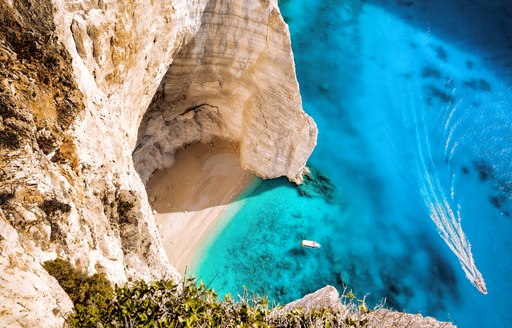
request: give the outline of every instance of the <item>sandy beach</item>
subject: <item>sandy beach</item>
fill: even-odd
[[[167,169],[156,171],[149,182],[147,188],[151,206],[156,212],[155,216],[160,236],[170,262],[179,272],[183,273],[194,264],[201,249],[213,236],[214,232],[229,221],[230,214],[234,214],[241,205],[241,201],[233,202],[254,179],[253,175],[241,169],[236,145],[223,141],[217,141],[209,144],[196,143],[177,152],[175,165]]]

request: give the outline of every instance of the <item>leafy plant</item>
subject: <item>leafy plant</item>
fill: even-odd
[[[338,307],[318,307],[310,309],[297,308],[285,309],[278,307],[271,308],[266,298],[250,296],[247,290],[235,301],[229,294],[221,300],[214,291],[193,278],[187,278],[180,283],[169,280],[162,280],[148,283],[143,281],[131,282],[123,286],[117,286],[113,289],[103,275],[96,274],[90,277],[74,269],[69,262],[59,259],[44,263],[46,270],[58,280],[62,287],[69,295],[75,306],[74,311],[67,319],[68,327],[140,327],[144,328],[163,327],[185,328],[190,327],[324,327],[369,327],[382,320],[378,313],[368,309],[364,299],[359,301],[351,291],[343,295]],[[399,314],[392,319],[390,327],[400,323],[404,314]]]
[[[70,323],[78,327],[90,327],[105,317],[108,310],[108,305],[114,294],[114,290],[104,275],[100,274],[95,274],[89,277],[84,273],[73,268],[70,262],[61,259],[57,259],[52,261],[47,261],[42,266],[58,281],[60,285],[69,296],[73,302],[75,307],[75,314],[69,318]],[[76,324],[80,321],[80,325]]]

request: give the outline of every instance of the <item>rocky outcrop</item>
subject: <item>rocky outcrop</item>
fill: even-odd
[[[147,181],[153,170],[172,166],[175,151],[186,144],[218,138],[234,141],[240,145],[241,164],[244,169],[264,178],[287,176],[293,181],[299,181],[304,166],[316,143],[317,130],[314,121],[302,111],[301,100],[296,77],[288,30],[275,1],[229,0],[210,0],[201,18],[201,27],[194,37],[176,55],[149,108],[139,129],[139,141],[134,156],[135,165],[143,181]]]
[[[353,309],[346,305],[342,304],[338,291],[332,286],[327,286],[315,292],[309,294],[298,300],[286,305],[275,314],[279,316],[279,311],[283,312],[290,311],[294,309],[303,309],[306,311],[310,311],[321,308],[327,308],[335,310],[341,315],[348,326],[380,327],[411,328],[452,328],[456,326],[448,322],[441,322],[431,317],[424,317],[419,314],[409,314],[381,308],[372,311]]]
[[[282,311],[289,311],[298,308],[309,310],[317,308],[327,308],[336,309],[341,305],[340,301],[340,297],[339,293],[335,287],[328,285],[312,293],[306,295],[302,298],[293,302],[287,304],[283,306]]]

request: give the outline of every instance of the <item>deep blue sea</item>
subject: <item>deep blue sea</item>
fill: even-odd
[[[322,0],[287,0],[279,4],[289,26],[304,108],[317,122],[319,130],[318,144],[309,162],[330,180],[336,189],[328,195],[303,196],[285,179],[263,181],[254,189],[241,196],[246,204],[205,250],[203,257],[192,272],[221,293],[239,294],[244,287],[283,305],[330,283],[342,291],[345,286],[374,305],[384,299],[388,307],[452,321],[460,327],[512,327],[512,0]],[[489,295],[481,295],[468,279],[456,252],[467,266],[478,268],[486,282]],[[302,239],[312,239],[322,244],[321,249],[304,249],[299,246]]]

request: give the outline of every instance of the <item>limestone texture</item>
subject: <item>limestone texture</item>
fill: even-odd
[[[139,130],[139,139],[134,156],[135,165],[143,181],[147,181],[154,170],[172,166],[175,151],[182,146],[198,141],[207,142],[215,137],[239,143],[242,168],[264,178],[286,176],[292,181],[299,182],[307,159],[316,144],[317,128],[313,120],[303,112],[295,70],[288,29],[281,15],[276,1],[230,0],[209,1],[203,13],[199,30],[189,42],[181,47],[160,86],[144,118]]]

